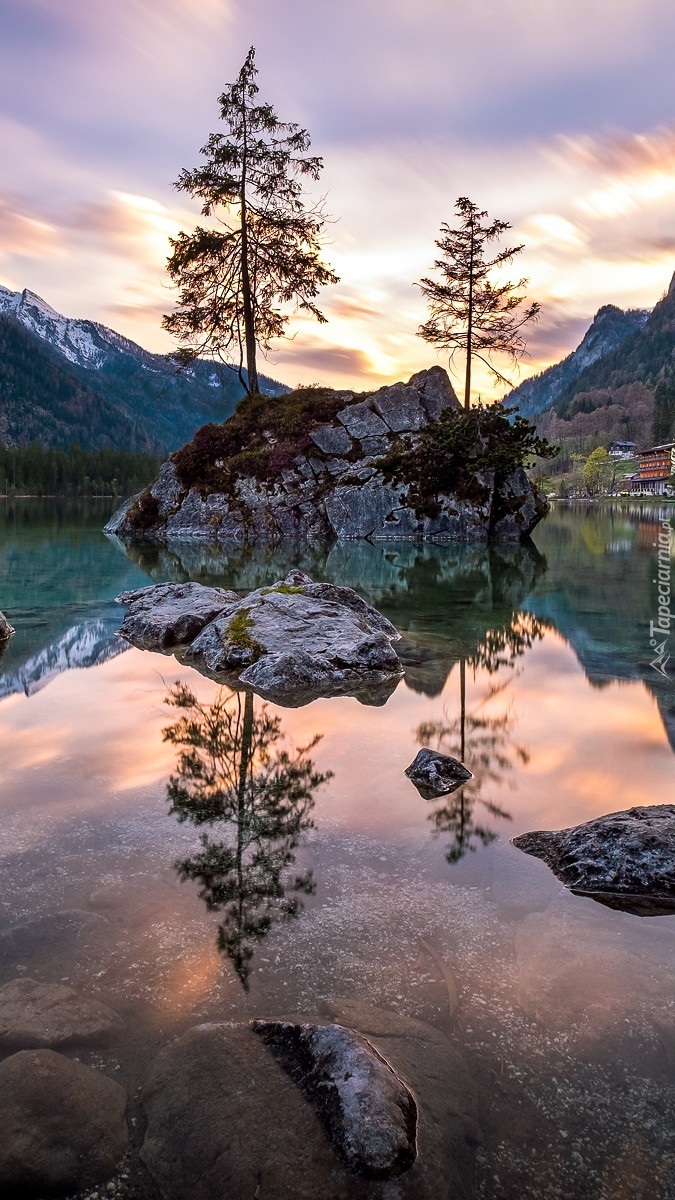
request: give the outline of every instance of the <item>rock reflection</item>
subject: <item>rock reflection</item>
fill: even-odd
[[[201,704],[188,686],[178,683],[170,689],[165,702],[182,713],[178,719],[163,730],[164,739],[179,748],[176,771],[166,787],[172,815],[202,828],[199,850],[174,864],[180,878],[200,883],[199,895],[209,911],[221,913],[217,942],[219,950],[228,957],[247,991],[255,944],[269,934],[275,922],[297,918],[303,909],[301,895],[311,895],[315,889],[312,870],[292,873],[302,834],[313,827],[314,792],[332,777],[332,772],[318,772],[310,755],[322,737],[318,734],[302,747],[288,748],[279,717],[272,714],[266,703],[254,708],[253,694],[220,689],[211,704]]]

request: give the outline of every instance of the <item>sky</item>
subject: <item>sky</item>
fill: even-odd
[[[454,201],[463,194],[514,228],[508,239],[525,245],[511,272],[528,277],[527,297],[542,304],[541,319],[528,336],[529,355],[515,383],[573,350],[599,306],[651,307],[667,288],[675,268],[675,88],[672,82],[675,6],[668,0],[342,0],[118,0],[0,0],[0,284],[18,291],[28,287],[65,315],[102,321],[151,350],[169,351],[173,344],[160,323],[175,301],[165,270],[169,236],[195,227],[199,206],[172,186],[181,169],[199,164],[199,149],[219,124],[217,96],[236,76],[250,45],[255,45],[261,98],[273,103],[280,117],[306,126],[326,166],[314,196],[325,195],[330,221],[324,253],[341,279],[320,296],[328,324],[294,319],[292,339],[277,344],[262,370],[288,384],[319,382],[363,389],[400,379],[445,357],[415,335],[426,309],[415,281],[430,271],[440,224],[453,221]],[[504,391],[476,371],[476,393],[490,399]]]

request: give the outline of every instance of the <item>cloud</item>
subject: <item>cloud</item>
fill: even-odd
[[[53,257],[63,254],[63,246],[59,231],[54,225],[40,217],[20,210],[23,206],[21,202],[15,198],[0,195],[0,258],[19,257]]]
[[[318,371],[322,377],[327,374],[333,377],[357,379],[377,375],[371,360],[364,351],[349,346],[329,345],[312,347],[298,346],[291,343],[282,343],[278,348],[278,360],[288,374],[288,362],[295,362],[306,372]]]

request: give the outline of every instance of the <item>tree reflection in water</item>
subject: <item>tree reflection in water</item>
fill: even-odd
[[[452,834],[446,853],[448,863],[455,863],[479,845],[488,846],[498,835],[478,818],[476,807],[492,817],[510,821],[511,815],[504,807],[484,794],[489,785],[514,787],[507,777],[518,763],[526,765],[530,758],[526,748],[511,741],[515,722],[510,705],[494,716],[485,711],[493,701],[506,692],[514,677],[515,661],[543,637],[545,624],[522,612],[515,615],[507,626],[487,631],[471,653],[459,660],[460,678],[459,714],[453,721],[445,708],[443,720],[422,722],[415,733],[420,744],[457,758],[473,772],[473,778],[461,786],[430,814],[434,835]],[[480,668],[492,675],[505,668],[511,672],[506,679],[492,684],[473,707],[467,707],[466,690],[466,665],[475,672]]]
[[[218,947],[230,960],[247,991],[254,945],[269,933],[275,921],[296,918],[302,910],[301,895],[315,892],[312,871],[292,874],[301,834],[313,827],[314,791],[332,777],[332,772],[318,772],[309,756],[322,737],[318,734],[304,747],[289,749],[284,740],[280,717],[272,715],[265,703],[254,712],[253,695],[221,688],[211,704],[202,704],[186,684],[175,683],[164,702],[182,712],[178,720],[163,730],[163,739],[180,748],[176,771],[166,787],[171,811],[180,821],[219,829],[219,838],[204,830],[200,835],[200,851],[174,864],[181,880],[199,881],[199,894],[209,910],[223,914],[218,931]]]

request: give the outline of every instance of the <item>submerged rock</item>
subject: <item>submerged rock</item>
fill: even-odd
[[[540,831],[523,834],[513,839],[513,844],[525,852],[543,860],[553,872],[572,892],[590,897],[608,905],[641,915],[675,912],[675,805],[658,805],[634,808],[603,816],[575,827],[556,831]]]
[[[166,1200],[211,1200],[217,1196],[294,1200],[374,1200],[436,1200],[449,1195],[455,1200],[474,1200],[474,1145],[479,1136],[475,1087],[465,1064],[441,1032],[425,1024],[387,1011],[348,1001],[327,1004],[323,1014],[263,1024],[322,1027],[339,1023],[352,1038],[373,1047],[414,1095],[418,1128],[417,1155],[406,1170],[390,1179],[370,1180],[352,1168],[337,1150],[315,1106],[249,1024],[214,1023],[195,1027],[165,1048],[154,1063],[141,1097],[149,1121],[141,1155]]]
[[[322,1025],[276,1021],[253,1021],[253,1029],[279,1058],[291,1076],[316,1106],[334,1145],[352,1169],[369,1178],[389,1178],[399,1175],[411,1166],[416,1156],[417,1109],[411,1092],[386,1061],[363,1036],[339,1024]]]
[[[195,584],[167,584],[122,594],[117,600],[130,606],[119,633],[140,648],[167,648],[170,634],[189,627],[191,605],[198,613],[199,632],[181,652],[181,658],[209,676],[240,682],[270,700],[291,704],[303,703],[320,696],[352,694],[365,701],[383,702],[402,675],[402,665],[392,645],[400,636],[394,626],[350,588],[315,582],[308,576],[294,569],[284,580],[254,591],[244,597]],[[204,615],[219,605],[221,611],[208,621]],[[176,620],[171,619],[176,595]]]
[[[9,623],[2,612],[0,612],[0,644],[1,644],[9,640],[15,632],[14,628]]]
[[[74,1044],[83,1045],[102,1045],[123,1032],[122,1020],[107,1006],[79,995],[71,988],[58,984],[42,983],[21,976],[0,988],[0,1051],[35,1048],[59,1048]]]
[[[43,1197],[63,1196],[106,1180],[114,1171],[127,1146],[126,1093],[121,1086],[104,1075],[51,1050],[25,1051],[13,1055],[0,1064],[0,1192],[6,1200],[36,1200]]]
[[[422,748],[405,772],[425,800],[452,793],[474,776],[459,760],[427,748]]]
[[[305,390],[272,400],[264,417],[246,402],[224,426],[206,426],[164,464],[154,484],[122,505],[104,529],[124,540],[166,543],[185,541],[249,543],[346,539],[465,541],[518,541],[526,538],[548,509],[546,503],[521,467],[504,476],[475,469],[457,490],[429,497],[429,503],[415,502],[408,482],[393,482],[381,460],[392,451],[396,455],[418,443],[421,429],[447,409],[461,409],[445,369],[437,366],[413,375],[407,383],[397,383],[365,396],[323,389]],[[478,444],[473,458],[477,461],[482,451]]]

